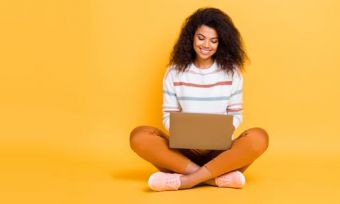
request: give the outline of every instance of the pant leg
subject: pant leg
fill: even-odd
[[[164,171],[169,170],[170,172],[185,173],[186,168],[190,161],[190,159],[186,157],[181,153],[178,150],[172,149],[169,146],[168,135],[156,128],[149,126],[141,126],[136,128],[131,132],[130,137],[130,145],[133,151],[135,151],[139,156],[153,164],[157,168]]]
[[[204,165],[210,172],[214,178],[216,177],[234,170],[241,169],[245,169],[267,149],[269,141],[267,132],[260,128],[253,128],[247,130],[241,134],[238,138],[233,141],[231,148],[218,154],[217,156]]]

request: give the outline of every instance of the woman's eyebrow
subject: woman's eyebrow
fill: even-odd
[[[196,35],[200,35],[204,37],[205,38],[207,37],[203,35],[204,34],[199,33]],[[218,39],[218,37],[212,37],[214,38],[210,38],[213,39]]]

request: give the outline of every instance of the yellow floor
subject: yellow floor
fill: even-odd
[[[272,147],[278,146],[274,140],[270,149],[246,171],[247,184],[245,188],[241,190],[203,186],[192,189],[173,192],[152,192],[148,189],[146,181],[148,177],[156,169],[147,163],[141,160],[132,152],[128,152],[123,158],[119,152],[111,159],[105,161],[70,155],[61,152],[40,148],[21,148],[20,150],[12,148],[2,149],[0,175],[0,203],[139,203],[207,203],[211,202],[218,203],[340,203],[340,159],[338,151],[325,149],[321,154],[302,152],[293,149],[284,151]]]

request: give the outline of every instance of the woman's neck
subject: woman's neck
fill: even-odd
[[[194,63],[197,68],[204,69],[211,67],[211,66],[213,63],[214,62],[213,59],[209,58],[210,59],[204,59],[206,60],[200,59],[195,59]]]

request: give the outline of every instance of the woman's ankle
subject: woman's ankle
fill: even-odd
[[[213,186],[217,186],[216,181],[215,183],[215,178],[214,178],[212,179],[211,179],[207,181],[206,181],[203,183],[209,185]]]
[[[181,184],[180,189],[192,188],[192,187],[211,179],[212,177],[210,172],[207,168],[203,166],[193,173],[186,175],[182,175],[181,178]]]
[[[194,186],[192,182],[191,181],[190,177],[185,175],[183,175],[180,177],[181,183],[181,184],[179,188],[180,189],[188,189],[193,187]]]
[[[184,172],[185,175],[191,174],[198,170],[199,168],[200,170],[200,166],[199,166],[196,164],[190,161],[187,166]]]

